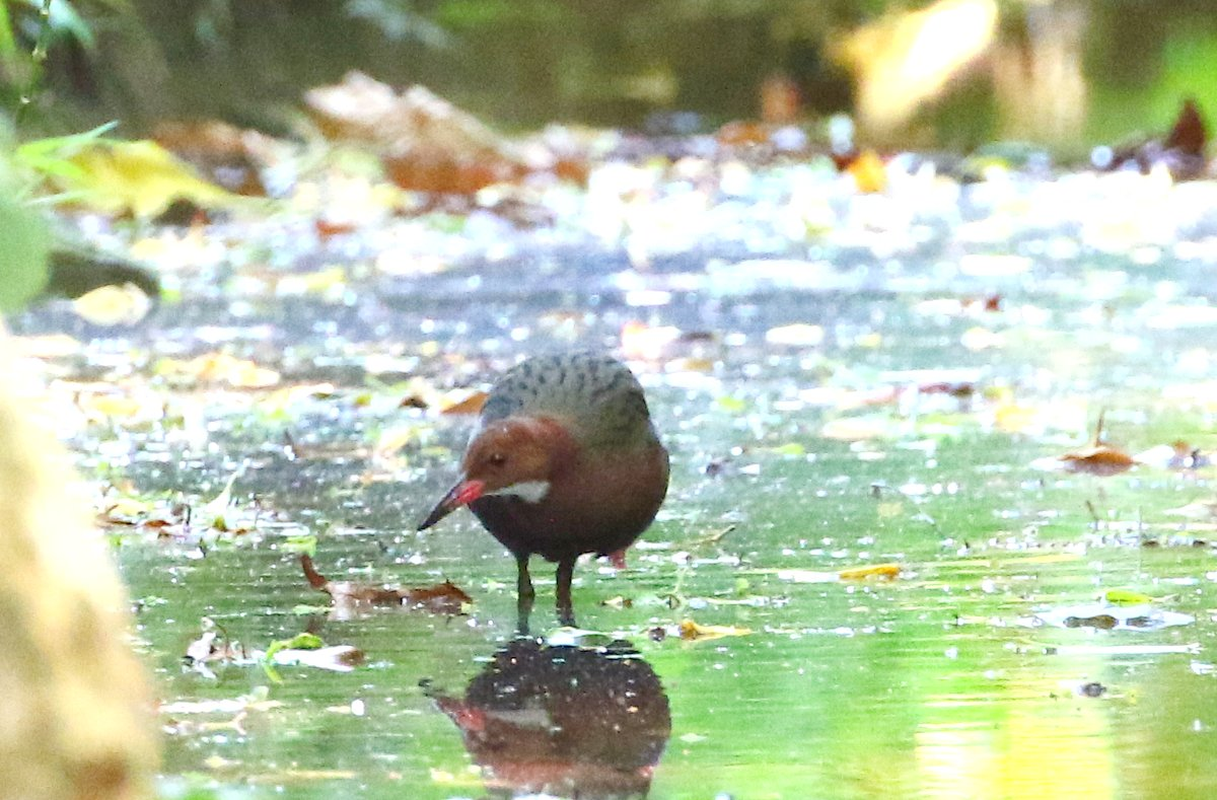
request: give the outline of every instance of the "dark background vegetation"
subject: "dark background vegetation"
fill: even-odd
[[[851,76],[833,56],[831,42],[842,33],[890,12],[928,5],[877,0],[612,0],[174,0],[77,0],[91,39],[61,28],[50,48],[49,89],[39,102],[62,126],[120,119],[130,135],[163,118],[220,118],[273,131],[287,129],[304,89],[337,81],[348,69],[359,69],[394,86],[420,83],[505,129],[533,128],[554,120],[640,128],[659,111],[695,111],[704,127],[758,114],[758,85],[775,71],[791,76],[802,93],[805,112],[812,117],[851,108]],[[1217,4],[1209,0],[1062,0],[1046,3],[1001,2],[1001,38],[1026,60],[1036,59],[1039,38],[1067,18],[1082,21],[1074,59],[1089,88],[1084,133],[1091,141],[1168,125],[1184,94],[1217,101]],[[950,97],[927,111],[948,146],[971,146],[999,134],[988,71],[976,68],[959,78]],[[36,21],[30,10],[17,28],[31,41]],[[961,110],[971,117],[960,129]]]

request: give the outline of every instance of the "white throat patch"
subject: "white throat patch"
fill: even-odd
[[[547,481],[535,480],[533,481],[524,481],[516,483],[485,494],[495,496],[514,496],[530,503],[539,503],[547,494],[551,484]]]

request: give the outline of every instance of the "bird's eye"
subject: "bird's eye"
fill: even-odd
[[[489,464],[494,467],[502,467],[507,461],[507,457],[501,453],[492,453],[487,460]]]

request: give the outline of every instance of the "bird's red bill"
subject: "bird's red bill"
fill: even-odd
[[[457,483],[437,504],[418,527],[420,531],[429,528],[453,511],[476,500],[483,495],[485,488],[484,482],[477,480],[462,480]]]

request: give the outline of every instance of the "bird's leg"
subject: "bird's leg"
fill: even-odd
[[[520,636],[527,636],[529,632],[529,618],[534,604],[535,592],[529,573],[529,554],[516,555],[518,569],[517,588],[517,612],[518,616],[517,630]]]
[[[556,576],[556,599],[558,620],[560,624],[572,627],[576,625],[573,610],[571,588],[575,563],[575,558],[567,558],[559,561]]]

